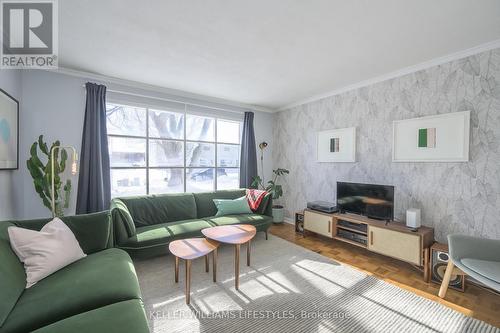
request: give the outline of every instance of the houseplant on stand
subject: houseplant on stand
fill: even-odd
[[[68,159],[67,148],[71,148],[73,151],[71,170],[71,174],[75,176],[77,169],[76,162],[77,158],[76,151],[73,147],[61,147],[60,142],[56,140],[50,147],[44,142],[43,135],[40,135],[37,141],[32,144],[30,151],[30,157],[27,161],[27,167],[33,179],[34,186],[36,191],[39,195],[45,207],[52,211],[53,217],[57,216],[60,217],[64,215],[64,210],[68,208],[72,186],[71,180],[67,179],[63,184],[62,175],[66,169]]]
[[[268,191],[272,196],[273,200],[276,200],[283,196],[283,192],[282,185],[278,184],[279,179],[287,174],[289,174],[289,170],[282,168],[277,169],[273,170],[273,179],[267,182],[267,185],[265,185],[263,179],[259,176],[254,177],[254,179],[252,183],[252,187],[259,187],[264,190]],[[278,204],[274,204],[272,208],[273,220],[274,223],[282,223],[284,220],[284,207]]]

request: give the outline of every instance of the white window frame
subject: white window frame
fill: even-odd
[[[187,112],[187,105],[184,106],[184,111],[174,110],[168,108],[144,106],[139,104],[133,103],[128,104],[120,102],[109,101],[105,104],[132,108],[140,108],[146,110],[146,136],[127,135],[119,134],[107,134],[108,142],[110,137],[137,139],[141,139],[146,140],[145,162],[145,166],[124,166],[116,167],[110,166],[110,170],[146,170],[146,195],[150,195],[149,170],[154,169],[164,170],[165,169],[183,169],[183,183],[184,193],[186,193],[187,185],[187,169],[213,169],[214,181],[213,190],[217,190],[217,169],[223,168],[228,169],[238,170],[238,188],[241,177],[240,170],[241,159],[239,156],[239,162],[238,167],[222,167],[218,166],[218,145],[224,145],[237,146],[241,155],[241,150],[242,130],[243,122],[214,115],[206,115],[195,113],[191,113]],[[149,136],[149,114],[150,110],[155,111],[162,111],[180,114],[184,117],[183,139],[173,139]],[[175,141],[184,143],[183,151],[184,157],[182,167],[158,166],[153,167],[149,165],[149,146],[151,140]],[[214,166],[208,167],[195,167],[187,166],[187,156],[186,151],[187,143],[198,143],[213,144],[215,152],[214,157]],[[187,116],[195,116],[213,119],[214,123],[214,141],[188,140],[186,128],[187,124]],[[218,120],[235,123],[239,123],[239,143],[232,143],[217,140],[217,126]],[[111,184],[111,192],[113,188],[113,184]],[[164,192],[168,194],[173,192]]]

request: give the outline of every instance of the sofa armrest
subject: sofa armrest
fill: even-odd
[[[112,236],[110,215],[109,211],[95,213],[61,217],[61,220],[71,229],[85,254],[89,254],[109,248],[113,246],[113,240]],[[35,230],[39,230],[47,223],[52,220],[50,218],[46,219],[22,220],[13,222],[16,226]]]
[[[266,215],[272,217],[273,215],[272,216],[273,199],[271,194],[268,194],[268,197],[267,204],[264,210],[263,215]]]
[[[111,201],[111,215],[114,227],[115,236],[115,240],[119,243],[124,240],[128,239],[136,235],[136,228],[132,217],[127,207],[123,201],[116,198]]]

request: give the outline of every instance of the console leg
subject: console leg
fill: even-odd
[[[429,248],[425,248],[424,251],[424,256],[423,260],[424,268],[424,280],[425,282],[429,282],[429,273],[430,268],[429,257]]]

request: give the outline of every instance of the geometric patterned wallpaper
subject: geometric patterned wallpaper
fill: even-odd
[[[436,240],[446,243],[446,234],[457,233],[500,239],[500,48],[465,58],[326,98],[277,113],[275,120],[273,166],[287,168],[291,172],[283,181],[284,196],[280,202],[285,205],[286,216],[292,218],[294,212],[304,208],[307,201],[318,200],[335,201],[336,181],[345,181],[395,185],[395,220],[404,221],[406,209],[413,207],[422,209],[422,225],[434,227]],[[471,110],[470,162],[452,163],[410,163],[392,162],[392,121],[466,110]],[[316,158],[316,136],[318,131],[355,126],[357,138],[356,163],[317,163]]]

